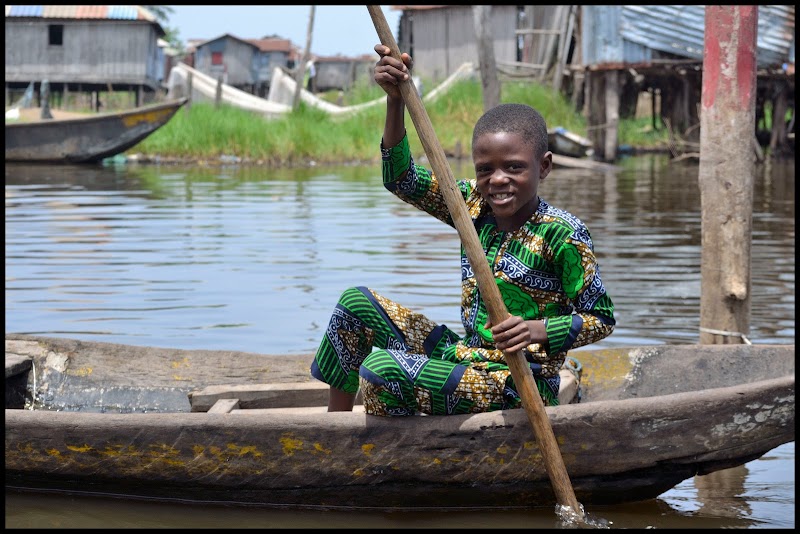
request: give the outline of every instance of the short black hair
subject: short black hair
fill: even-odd
[[[534,149],[536,158],[543,156],[548,149],[548,138],[546,121],[539,112],[530,106],[524,104],[506,103],[494,107],[485,112],[476,123],[473,131],[472,144],[474,146],[477,138],[483,134],[505,132],[520,134],[530,145]]]

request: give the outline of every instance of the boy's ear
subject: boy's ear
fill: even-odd
[[[539,179],[544,180],[549,174],[552,169],[553,165],[552,158],[552,151],[547,151],[542,157],[539,162],[540,168],[540,175]]]

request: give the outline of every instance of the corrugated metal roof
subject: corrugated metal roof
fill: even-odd
[[[108,14],[108,6],[104,5],[82,5],[77,8],[76,18],[85,19],[106,19]]]
[[[583,6],[583,63],[588,64],[611,63],[634,63],[651,61],[659,52],[673,54],[678,57],[702,61],[704,49],[705,5],[618,5],[614,6]],[[794,6],[758,5],[757,60],[759,67],[779,65],[788,59],[794,63]]]
[[[291,52],[292,46],[290,39],[277,39],[270,38],[266,39],[243,39],[258,48],[262,52]]]
[[[454,7],[447,5],[392,5],[389,9],[403,11],[425,10],[442,8],[449,7]],[[456,7],[461,7],[460,5]]]
[[[138,11],[137,6],[127,6],[113,5],[108,7],[108,18],[113,19],[117,19],[134,20],[138,19]]]
[[[795,6],[787,5],[758,5],[758,20],[757,35],[759,60],[774,64],[779,64],[787,59],[790,63],[794,63],[795,22]],[[788,59],[786,56],[786,50],[790,46]]]
[[[42,18],[76,18],[78,5],[47,5],[43,7]]]
[[[9,6],[10,10],[7,15],[12,17],[16,16],[21,17],[41,17],[43,10],[43,5],[13,5]]]
[[[5,5],[6,17],[27,17],[50,18],[81,19],[141,20],[155,22],[156,18],[151,12],[142,6],[119,5]]]
[[[137,9],[137,16],[139,20],[156,21],[157,19],[154,14],[143,6],[135,6]]]

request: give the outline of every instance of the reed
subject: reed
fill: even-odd
[[[188,108],[182,109],[171,121],[128,152],[141,154],[146,157],[211,162],[225,160],[284,166],[333,163],[374,162],[379,158],[379,145],[383,127],[384,106],[379,104],[346,117],[333,116],[305,104],[279,118],[267,118],[259,114],[223,104],[218,109],[213,103],[195,102]],[[440,142],[447,155],[454,157],[470,157],[472,127],[483,111],[480,82],[474,79],[459,81],[445,94],[431,101],[425,101],[425,105]],[[523,82],[509,82],[502,85],[502,101],[528,104],[539,110],[551,127],[561,126],[580,135],[586,135],[586,121],[565,97],[545,86]],[[620,126],[620,144],[649,148],[667,145],[667,131],[644,131],[641,120],[623,119]],[[321,95],[328,101],[341,101],[343,105],[352,105],[380,98],[384,93],[373,83],[356,87],[345,95]],[[409,138],[413,153],[420,155],[424,152],[411,120],[407,115]],[[423,82],[423,88],[433,86]]]

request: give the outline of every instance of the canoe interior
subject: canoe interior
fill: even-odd
[[[327,404],[327,397],[311,392],[321,384],[310,377],[309,368],[313,354],[263,354],[218,350],[191,350],[136,346],[58,338],[8,334],[6,338],[6,362],[11,358],[31,359],[32,367],[26,378],[24,392],[17,390],[35,409],[113,413],[191,412],[192,408],[191,395],[200,395],[205,387],[237,387],[258,391],[261,385],[280,383],[309,383],[312,400],[297,405]],[[582,402],[648,397],[722,387],[794,374],[794,345],[655,345],[657,346],[579,350],[569,353],[582,364]],[[35,400],[31,399],[34,386],[38,389]],[[263,403],[262,407],[278,405]]]

